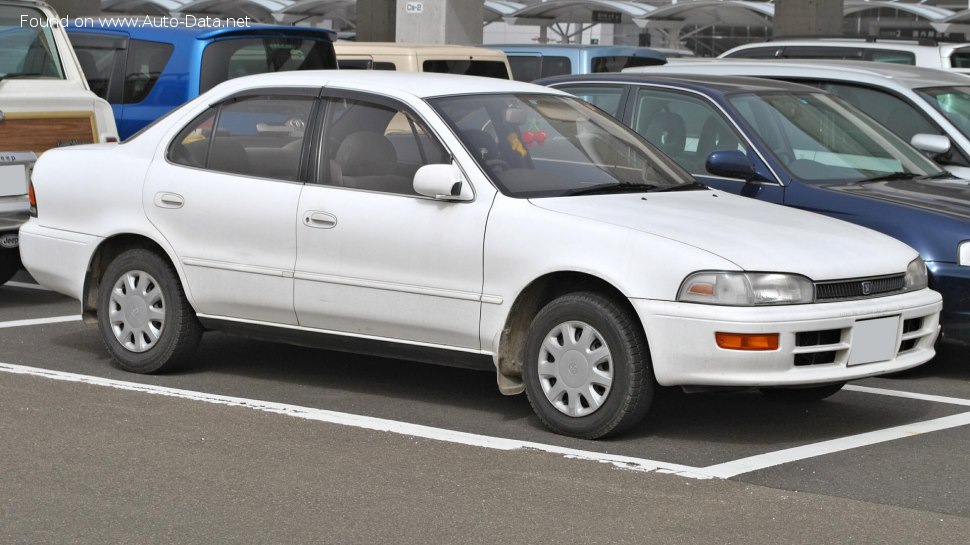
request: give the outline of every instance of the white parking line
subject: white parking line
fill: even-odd
[[[896,397],[906,398],[939,403],[951,404],[965,406],[970,406],[970,399],[966,399],[916,393],[912,392],[885,389],[854,385],[846,385],[842,389],[857,392]]]
[[[30,319],[0,322],[0,329],[7,328],[41,325],[67,322],[78,321],[82,319],[82,315],[73,315],[69,316],[62,316],[46,318]]]
[[[920,434],[952,428],[970,424],[970,411],[932,420],[914,423],[792,448],[763,454],[703,468],[704,473],[713,477],[727,478],[754,471],[800,460],[893,440],[905,438]]]
[[[4,285],[8,286],[13,287],[46,291],[52,291],[37,284],[27,283],[12,281],[7,281]]]
[[[160,395],[269,412],[310,420],[467,445],[502,450],[528,449],[557,454],[567,457],[609,463],[624,469],[670,473],[692,478],[706,479],[710,478],[692,467],[639,458],[612,455],[525,441],[487,436],[438,428],[391,420],[286,404],[226,396],[116,380],[5,363],[0,363],[0,371],[15,374],[30,375],[63,381],[76,382],[125,390]]]
[[[641,458],[606,454],[539,443],[481,435],[391,420],[294,405],[220,395],[117,380],[13,364],[0,363],[0,372],[34,376],[191,400],[274,413],[304,419],[478,447],[505,450],[527,449],[561,455],[565,457],[608,463],[622,469],[668,473],[696,479],[727,478],[796,461],[936,431],[958,427],[970,424],[970,412],[884,429],[763,454],[705,467],[695,467]],[[910,398],[936,402],[970,406],[970,400],[853,386],[849,390],[874,394]],[[61,317],[76,319],[81,317]]]

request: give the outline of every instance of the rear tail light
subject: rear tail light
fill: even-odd
[[[28,186],[29,212],[31,217],[37,217],[37,205],[35,193],[33,183],[29,181]]]

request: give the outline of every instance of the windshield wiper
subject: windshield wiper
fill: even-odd
[[[920,177],[922,176],[911,172],[893,172],[859,180],[855,183],[864,183],[877,182],[901,180],[910,180],[922,178]]]
[[[600,184],[568,191],[563,196],[621,193],[646,192],[656,189],[657,185],[645,184],[640,184],[623,182],[623,183]]]
[[[688,183],[668,187],[664,187],[651,190],[651,192],[657,193],[662,192],[689,191],[690,190],[700,190],[709,189],[709,186],[697,181],[693,181]]]
[[[944,170],[944,171],[936,174],[919,176],[914,179],[919,180],[917,181],[944,179],[959,178],[950,172]]]

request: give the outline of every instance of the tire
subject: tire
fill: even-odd
[[[8,281],[19,271],[21,264],[19,248],[5,249],[0,249],[0,286]]]
[[[766,397],[788,402],[812,402],[821,400],[827,398],[841,390],[845,383],[836,383],[823,385],[800,388],[761,388],[760,391]]]
[[[99,289],[98,323],[103,343],[113,359],[122,370],[138,373],[155,373],[169,371],[187,362],[194,353],[199,343],[203,329],[186,298],[176,272],[169,262],[152,251],[134,248],[123,253],[111,262],[104,274]]]
[[[531,322],[524,350],[523,375],[527,396],[534,411],[544,425],[557,433],[587,439],[596,439],[619,434],[640,422],[648,411],[654,392],[654,385],[648,346],[639,322],[624,309],[609,299],[596,293],[578,292],[559,297],[543,307]]]

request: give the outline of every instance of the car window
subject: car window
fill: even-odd
[[[124,62],[125,54],[123,47],[123,40],[113,36],[82,32],[68,32],[74,50],[85,77],[92,92],[110,102],[118,102],[117,97],[112,95],[113,84],[117,78],[115,77],[117,64]]]
[[[64,79],[60,58],[49,24],[33,25],[23,23],[30,20],[47,21],[47,16],[40,10],[27,6],[3,4],[0,20],[0,76],[7,78],[17,77],[26,78],[51,78]]]
[[[865,55],[866,59],[871,61],[907,65],[916,65],[915,55],[911,52],[890,50],[874,49],[868,49]]]
[[[444,73],[488,77],[500,79],[509,79],[509,74],[505,64],[500,61],[468,60],[427,60],[423,62],[422,70],[425,72]]]
[[[200,93],[207,91],[216,85],[229,79],[254,74],[295,70],[313,70],[338,68],[331,41],[325,39],[281,38],[220,39],[208,45],[203,52],[201,70]]]
[[[881,123],[908,142],[917,134],[923,133],[930,134],[945,134],[942,130],[925,117],[917,108],[904,100],[890,93],[881,90],[850,84],[825,82],[817,86],[840,97],[869,115]]]
[[[963,47],[954,49],[950,56],[950,61],[951,67],[958,68],[970,68],[970,47]]]
[[[175,163],[224,172],[291,181],[298,180],[307,126],[313,103],[313,98],[293,96],[271,96],[246,98],[226,103],[211,109],[194,120],[174,140],[168,157]]]
[[[830,59],[853,60],[861,60],[864,56],[864,52],[862,48],[850,47],[831,47],[809,46],[785,46],[779,58],[798,59]]]
[[[337,59],[339,69],[358,70],[367,70],[365,69],[396,71],[396,66],[392,63],[388,62],[374,61],[367,59]]]
[[[663,60],[649,57],[624,56],[602,56],[591,59],[590,73],[615,72],[619,72],[626,68],[645,66],[660,65],[666,63]]]
[[[572,74],[571,60],[567,57],[559,56],[543,56],[541,59],[541,77],[543,78],[561,75]]]
[[[127,104],[140,102],[146,98],[158,80],[174,49],[172,44],[139,40],[130,40],[129,44],[127,60],[123,96],[123,103]]]
[[[691,181],[688,174],[615,119],[583,101],[568,96],[524,93],[456,96],[434,98],[429,101],[449,125],[482,169],[504,194],[517,198],[554,197],[586,194],[591,191],[645,191],[678,187]]]
[[[942,173],[941,169],[880,124],[837,97],[821,93],[785,92],[739,93],[729,97],[730,103],[747,122],[763,143],[791,174],[804,181],[812,182],[835,181],[862,181],[891,175],[910,176],[930,176]]]
[[[417,195],[413,190],[413,176],[420,167],[429,164],[446,164],[451,162],[450,154],[417,116],[403,108],[397,108],[383,102],[346,98],[333,98],[328,101],[323,124],[323,143],[317,174],[317,182],[322,184],[364,190],[407,195]]]
[[[704,99],[679,92],[646,88],[638,90],[634,108],[633,125],[635,130],[653,144],[670,156],[689,172],[696,174],[707,174],[706,159],[713,151],[734,150],[747,154],[747,149],[741,138],[721,111]]]
[[[569,85],[557,86],[558,89],[565,91],[591,103],[615,117],[619,117],[619,113],[623,91],[623,85]]]
[[[508,59],[514,80],[530,82],[537,79],[572,73],[570,58],[559,56],[525,55],[519,55],[511,54]]]

